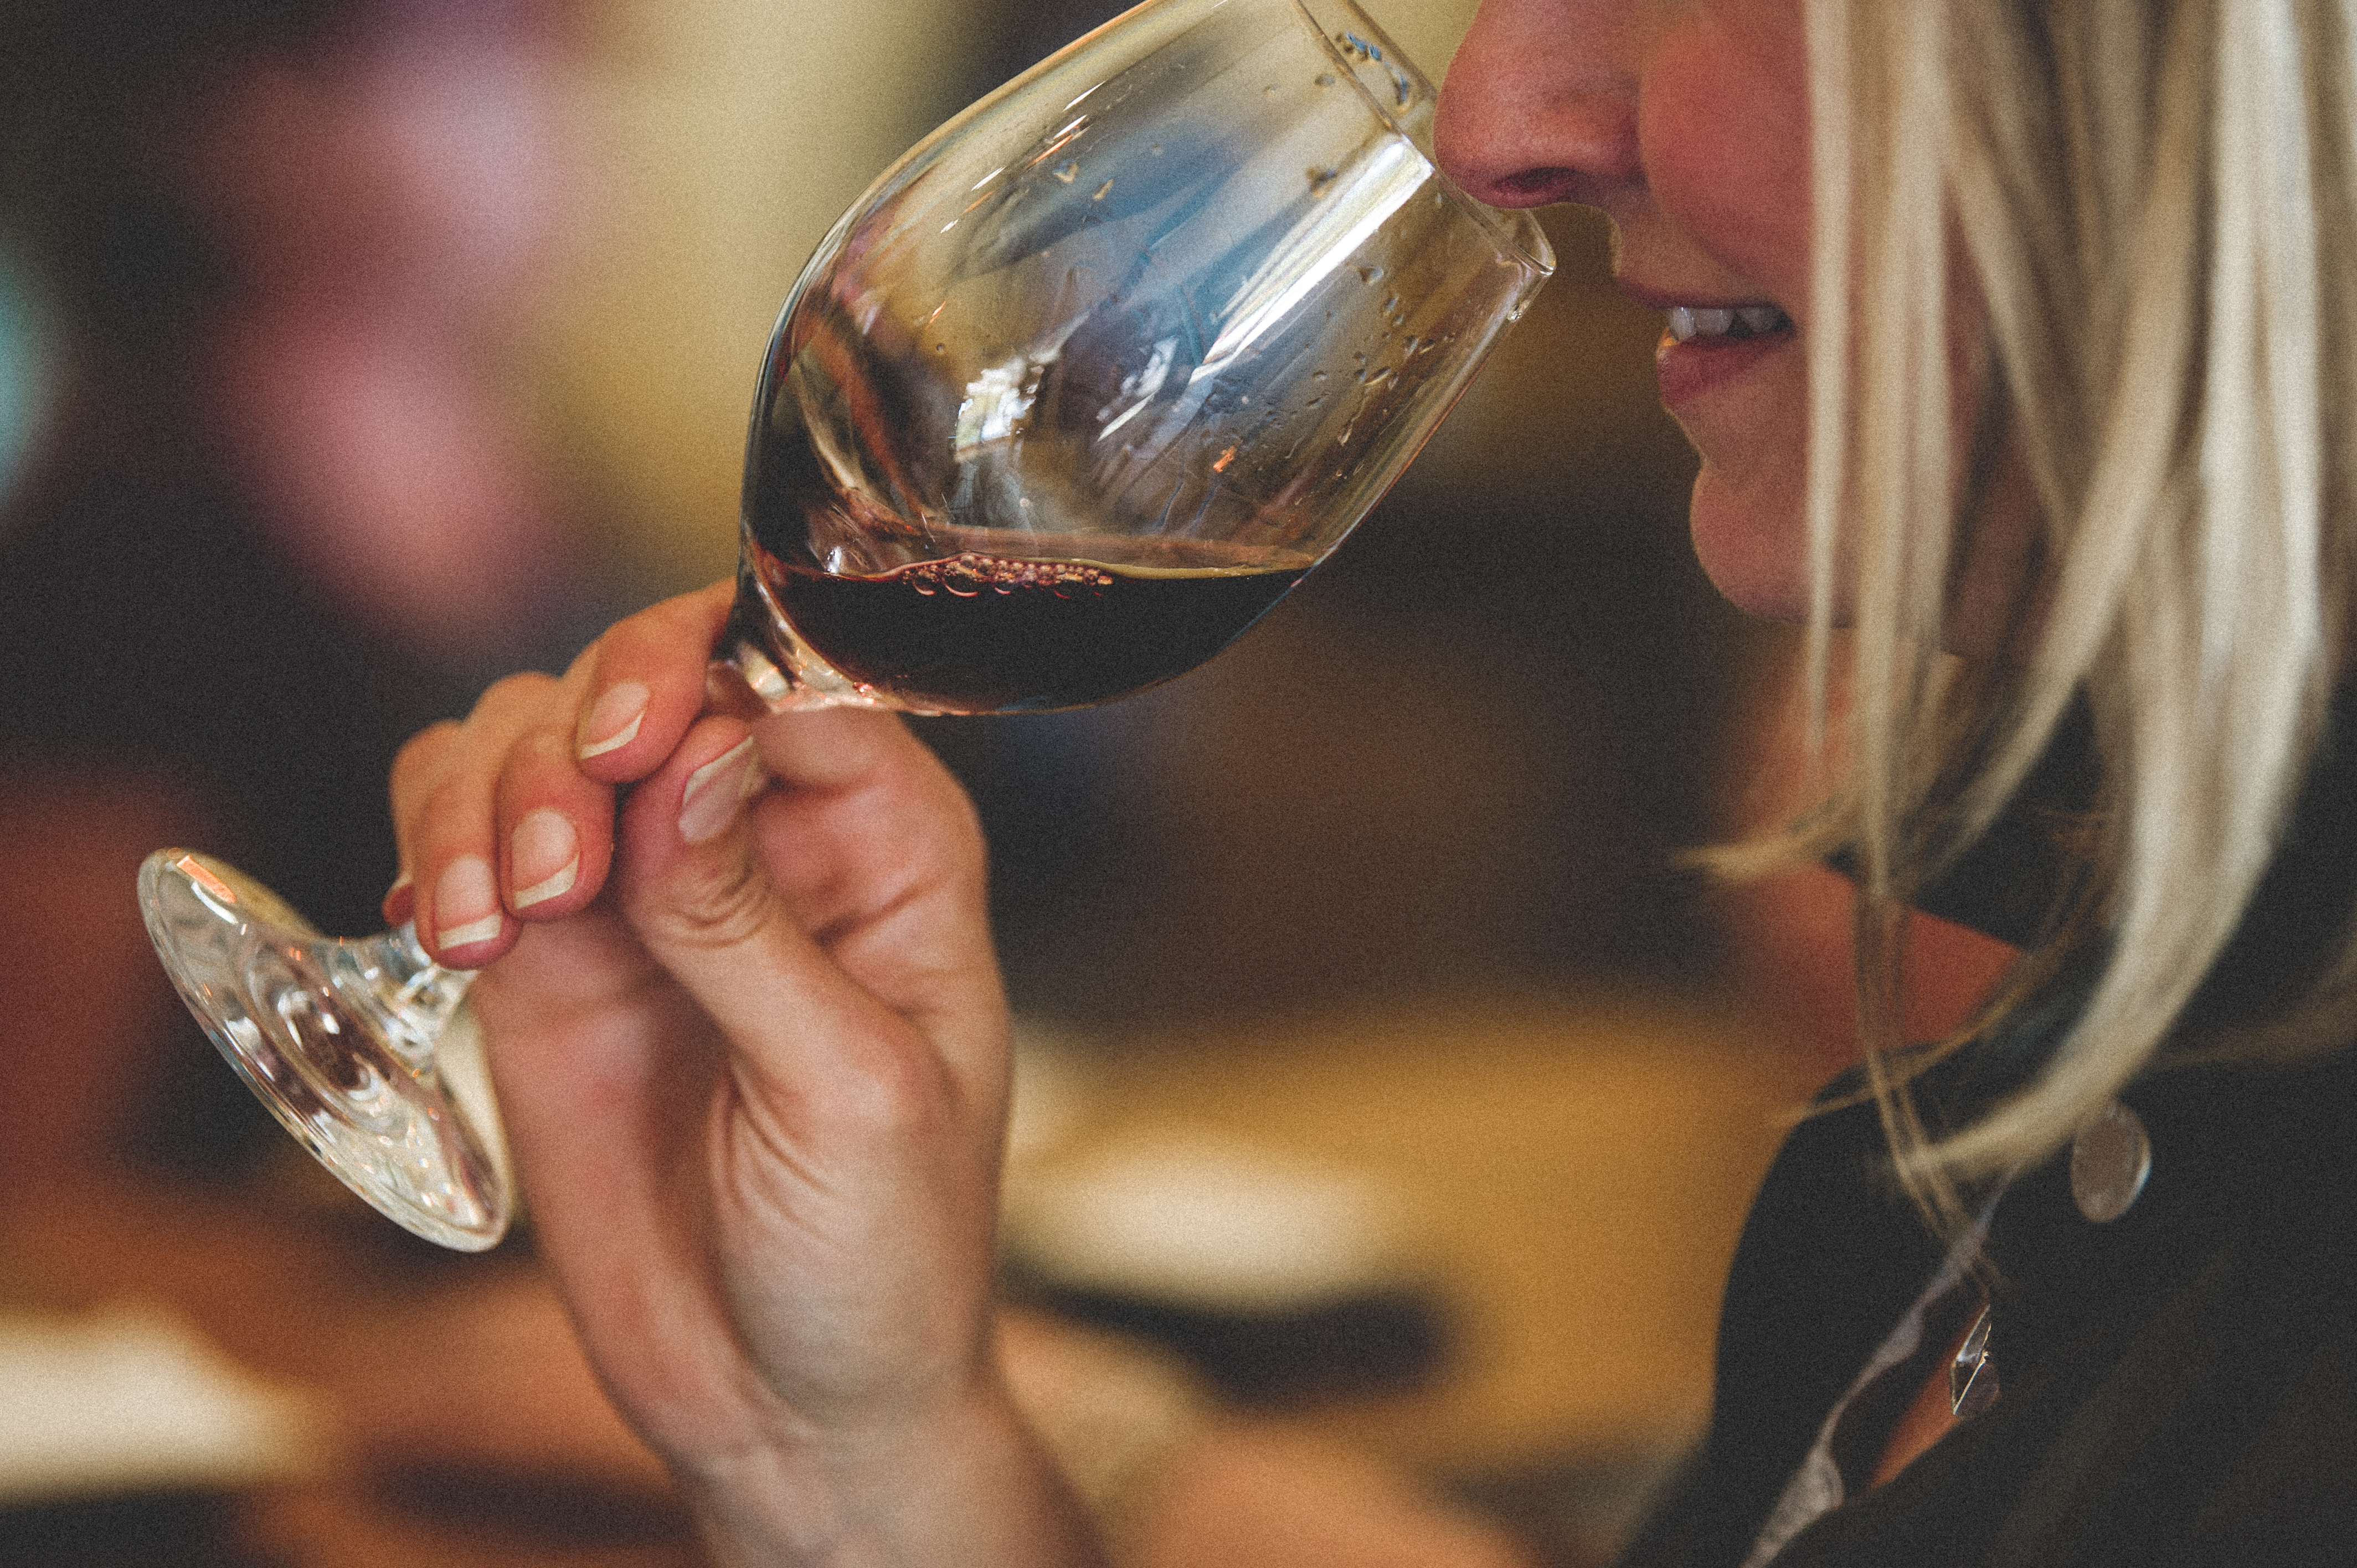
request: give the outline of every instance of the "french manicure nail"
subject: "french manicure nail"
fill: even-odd
[[[503,918],[499,907],[496,880],[488,860],[469,854],[449,863],[436,883],[435,907],[436,946],[446,950],[493,940],[500,934]]]
[[[750,736],[733,748],[696,770],[688,778],[678,824],[683,837],[692,843],[704,843],[724,832],[734,821],[742,805],[758,786],[760,778]]]
[[[579,867],[578,841],[572,824],[562,813],[551,808],[539,808],[527,814],[515,826],[511,839],[510,865],[512,880],[522,885],[513,893],[513,904],[518,911],[562,895],[575,886]]]
[[[410,873],[404,869],[398,875],[385,896],[382,907],[390,924],[399,925],[408,921],[414,910],[414,892]]]
[[[637,682],[621,682],[605,691],[580,721],[576,740],[576,758],[586,760],[619,748],[637,737],[651,694],[648,686]]]

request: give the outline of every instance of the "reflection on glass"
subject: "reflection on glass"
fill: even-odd
[[[1447,183],[1431,157],[1432,88],[1349,0],[1150,0],[969,109],[907,156],[831,231],[788,300],[760,373],[748,439],[737,603],[714,665],[722,694],[770,711],[846,703],[955,714],[1049,709],[1107,701],[1183,673],[1215,654],[1325,557],[1395,478],[1553,265],[1534,222],[1476,205]],[[446,1093],[432,1046],[464,983],[432,965],[406,931],[352,944],[323,943],[266,892],[217,862],[167,850],[142,873],[150,930],[186,998],[248,1081],[330,1168],[394,1219],[449,1246],[490,1246],[511,1205],[484,1112]]]

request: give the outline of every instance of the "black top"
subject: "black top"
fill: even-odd
[[[2357,1048],[2298,1065],[2215,1064],[2156,1069],[2121,1096],[2143,1119],[2153,1147],[2150,1182],[2127,1214],[2106,1225],[2083,1219],[2071,1195],[2067,1150],[2012,1182],[1992,1213],[1987,1240],[1991,1356],[2002,1382],[1998,1400],[1874,1490],[1862,1481],[1929,1368],[1911,1363],[1859,1401],[1835,1445],[1851,1499],[1790,1540],[1775,1568],[1835,1564],[2357,1564]],[[1945,1251],[1897,1186],[1876,1109],[1864,1101],[1804,1121],[1772,1164],[1743,1232],[1723,1305],[1713,1418],[1700,1451],[1625,1554],[1626,1568],[1738,1568],[1833,1408],[1936,1273]],[[2187,1010],[2190,1029],[2267,1017],[2300,995],[2346,930],[2357,865],[2357,693],[2343,693],[2276,859],[2237,933]],[[2067,875],[2065,845],[2097,794],[2091,727],[2083,708],[2068,715],[2018,800],[1921,906],[2019,944],[2033,941]],[[2004,1026],[1916,1080],[1917,1101],[1932,1129],[1955,1128],[2032,1078],[2072,1020],[2103,955],[2093,941]],[[1833,1104],[1859,1090],[1855,1072],[1826,1091]]]
[[[2357,1175],[2347,1153],[2357,1117],[2357,1054],[2294,1067],[2208,1066],[2160,1072],[2122,1096],[2145,1120],[2154,1149],[2150,1183],[2126,1216],[2105,1226],[2083,1219],[2070,1193],[2067,1152],[2011,1185],[1990,1224],[1992,1352],[2003,1382],[1996,1404],[1953,1431],[1882,1487],[1862,1493],[1798,1534],[1774,1561],[1781,1568],[1846,1564],[2344,1564],[2357,1562]],[[1859,1103],[1803,1122],[1779,1155],[1756,1201],[1733,1266],[1722,1316],[1714,1416],[1703,1448],[1624,1557],[1626,1567],[1738,1565],[1828,1412],[1936,1270],[1943,1251],[1892,1182],[1874,1107]]]

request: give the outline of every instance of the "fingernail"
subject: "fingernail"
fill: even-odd
[[[638,736],[651,693],[646,684],[626,681],[609,688],[598,697],[580,723],[576,739],[576,757],[585,760],[625,746]]]
[[[742,805],[758,786],[760,778],[750,736],[690,776],[684,791],[679,822],[682,837],[698,844],[718,835],[731,825]]]
[[[405,869],[399,874],[383,899],[382,907],[388,924],[397,926],[407,922],[412,917],[414,908],[414,893],[411,875]]]
[[[502,923],[494,875],[490,863],[481,857],[468,855],[454,861],[445,868],[436,885],[435,906],[436,947],[446,950],[493,940],[500,934]]]
[[[511,838],[510,865],[511,880],[522,885],[513,894],[513,907],[520,910],[562,895],[575,886],[579,865],[578,842],[573,826],[562,813],[550,808],[537,808],[517,822]]]

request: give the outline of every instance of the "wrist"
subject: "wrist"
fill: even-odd
[[[890,1431],[784,1437],[674,1467],[679,1484],[716,1568],[913,1568],[936,1563],[970,1568],[1057,1568],[1101,1562],[1085,1512],[1017,1411],[993,1368],[956,1402]]]

